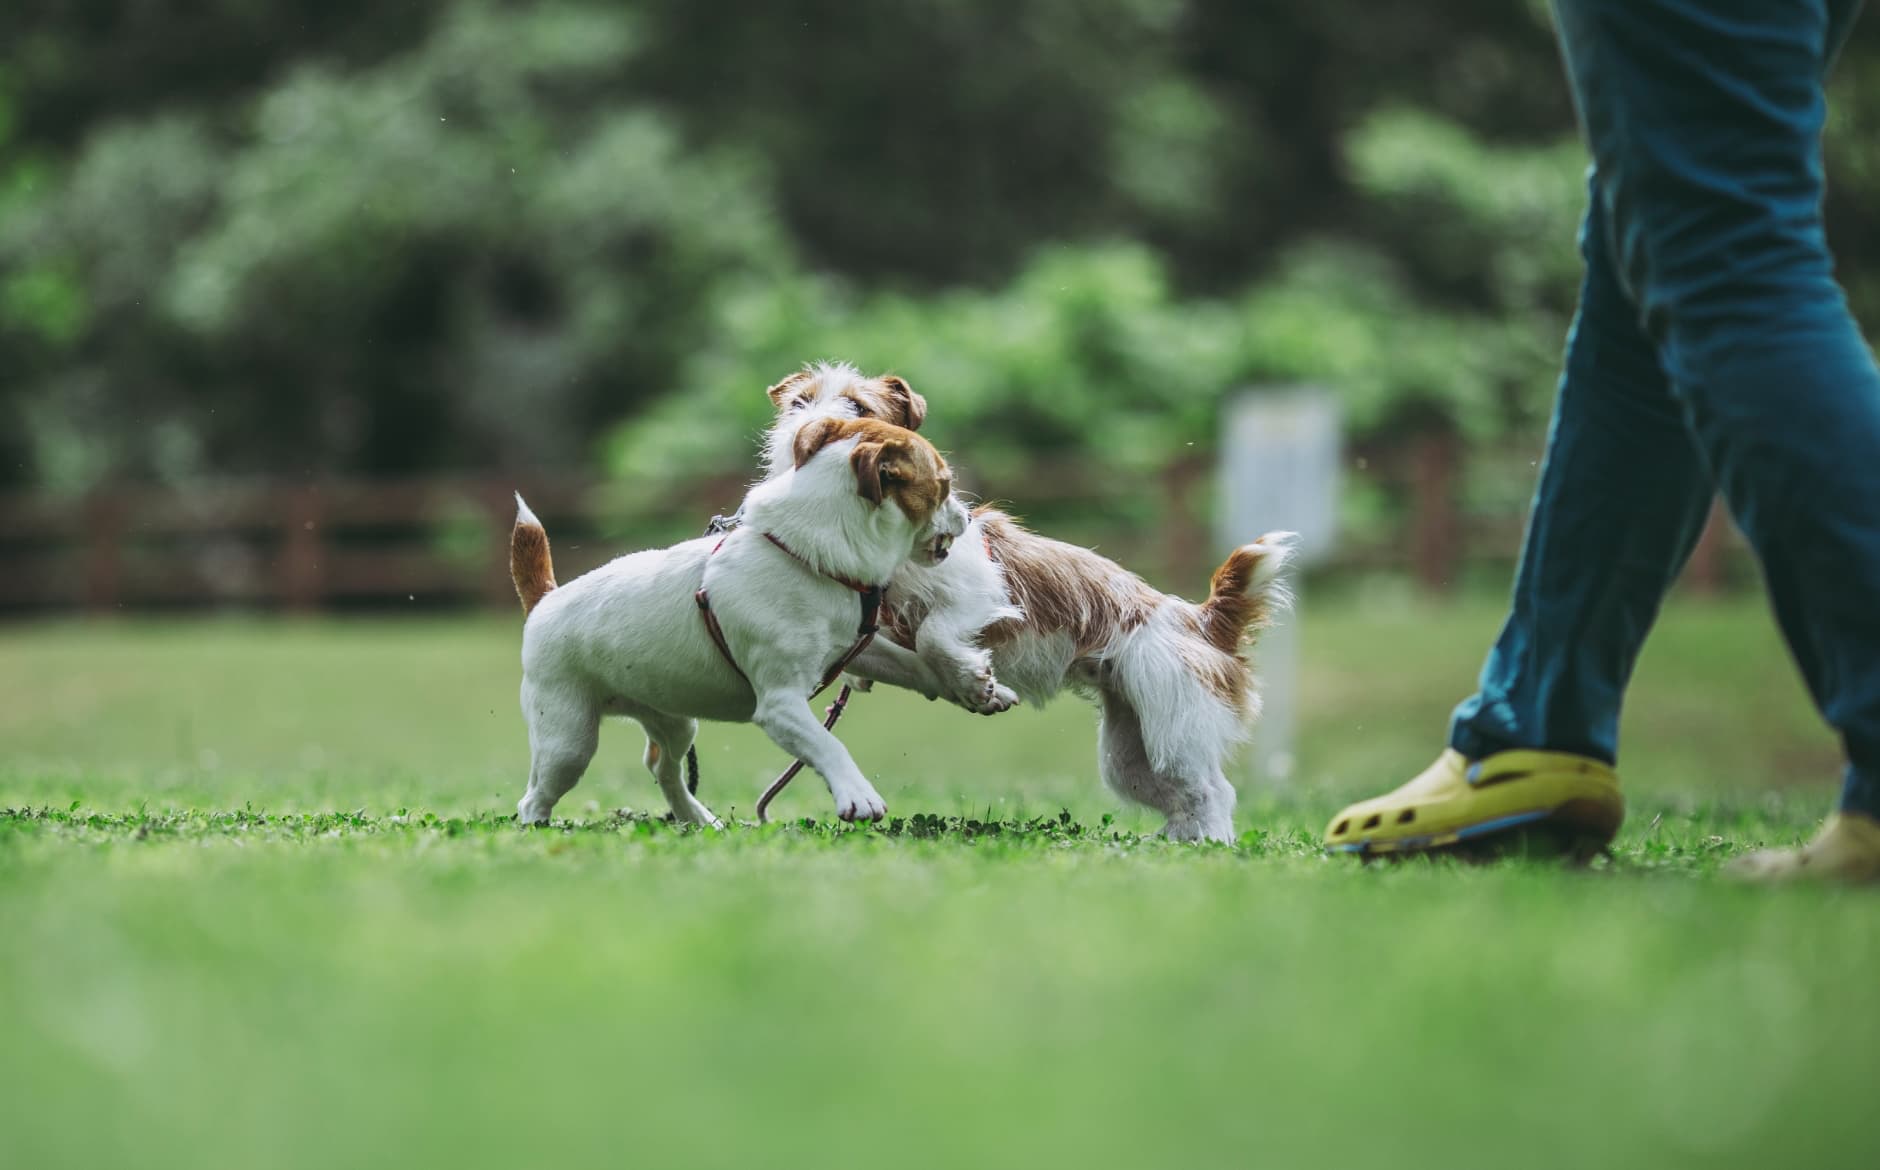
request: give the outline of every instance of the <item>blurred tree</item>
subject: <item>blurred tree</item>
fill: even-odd
[[[692,135],[705,142],[760,144],[776,175],[782,210],[816,266],[902,285],[1001,280],[1038,241],[1086,234],[1118,221],[1114,150],[1134,104],[1161,96],[1167,121],[1208,120],[1204,98],[1184,90],[1172,63],[1183,5],[1176,0],[1090,0],[1075,4],[1013,4],[1005,0],[915,0],[893,4],[856,4],[839,0],[735,0],[703,5],[683,0],[646,0],[649,91],[667,100]],[[1202,185],[1212,180],[1193,143],[1175,144],[1160,152],[1189,155]],[[1170,137],[1192,135],[1184,123]],[[1137,152],[1159,152],[1138,140]]]
[[[220,131],[204,116],[180,112],[99,127],[60,182],[0,226],[0,318],[27,355],[19,403],[43,478],[78,483],[109,471],[184,475],[208,470],[381,471],[575,457],[600,424],[665,388],[677,358],[703,344],[704,304],[727,273],[782,275],[790,257],[754,171],[731,152],[687,151],[661,115],[621,95],[635,55],[630,21],[600,8],[551,4],[522,11],[461,4],[413,51],[358,69],[299,64],[266,88]]]
[[[15,96],[18,142],[34,148],[71,149],[100,122],[144,116],[158,109],[193,108],[212,111],[245,95],[297,61],[313,59],[348,65],[368,64],[411,47],[450,4],[449,0],[402,0],[394,5],[363,0],[27,0],[0,8],[0,44],[6,47],[7,86]]]
[[[1247,379],[1314,379],[1342,392],[1355,426],[1381,435],[1434,419],[1479,442],[1534,430],[1544,410],[1578,274],[1573,242],[1583,165],[1543,3],[1465,0],[1392,8],[1335,0],[1306,5],[1219,0],[776,2],[433,0],[378,6],[351,0],[33,0],[0,13],[0,478],[78,487],[105,477],[594,463],[627,469],[743,463],[769,381],[808,358],[839,357],[902,371],[935,395],[937,433],[985,460],[1071,447],[1151,462],[1210,440],[1219,397]],[[1858,28],[1834,83],[1828,221],[1857,313],[1880,320],[1880,138],[1880,27]]]

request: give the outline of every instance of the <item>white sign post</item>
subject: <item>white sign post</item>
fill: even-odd
[[[1269,531],[1288,530],[1299,533],[1298,554],[1289,582],[1295,599],[1293,612],[1261,636],[1255,651],[1263,698],[1263,713],[1254,737],[1255,765],[1261,775],[1278,781],[1293,772],[1297,708],[1299,645],[1297,631],[1302,600],[1299,570],[1327,556],[1334,545],[1342,442],[1337,402],[1327,393],[1307,386],[1252,390],[1230,401],[1225,411],[1219,474],[1221,497],[1218,536],[1222,554]]]

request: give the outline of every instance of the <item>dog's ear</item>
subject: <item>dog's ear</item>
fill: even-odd
[[[790,395],[810,378],[808,371],[800,370],[766,389],[767,394],[774,407],[780,410],[786,407]]]
[[[850,459],[857,483],[858,494],[872,504],[878,505],[883,501],[887,480],[892,473],[883,461],[884,455],[889,453],[889,444],[879,441],[864,441],[857,446]]]
[[[793,467],[800,468],[825,446],[839,437],[843,428],[840,420],[825,417],[812,420],[797,431],[792,445]]]
[[[927,406],[924,397],[914,391],[906,380],[896,375],[884,375],[878,379],[888,397],[900,407],[902,418],[893,421],[907,429],[917,431],[926,417]]]

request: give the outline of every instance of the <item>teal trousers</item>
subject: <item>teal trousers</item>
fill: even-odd
[[[1479,691],[1456,709],[1449,742],[1472,759],[1514,746],[1563,750],[1616,762],[1622,694],[1665,594],[1687,559],[1718,491],[1758,556],[1778,623],[1813,698],[1846,747],[1843,807],[1880,816],[1880,374],[1835,282],[1822,224],[1824,80],[1859,6],[1858,0],[1555,0],[1563,56],[1593,163],[1581,242],[1586,271],[1507,621],[1482,670]]]

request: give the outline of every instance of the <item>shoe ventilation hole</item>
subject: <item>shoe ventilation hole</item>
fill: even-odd
[[[1381,821],[1381,816],[1378,814],[1373,814],[1365,820],[1362,826],[1363,829],[1368,830],[1378,827]]]
[[[1415,818],[1415,809],[1405,809],[1396,817],[1396,823],[1400,825],[1409,824],[1413,822]]]
[[[1339,822],[1333,832],[1334,836],[1342,836],[1348,831],[1350,823],[1348,819]]]

